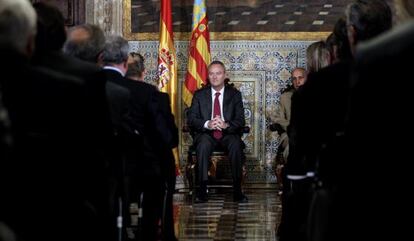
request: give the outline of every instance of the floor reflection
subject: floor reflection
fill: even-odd
[[[209,194],[209,201],[206,203],[194,204],[189,196],[185,193],[181,193],[175,194],[174,199],[175,230],[180,241],[188,241],[195,240],[199,241],[210,240],[235,240],[264,241],[275,240],[275,227],[280,223],[281,207],[280,199],[275,189],[250,189],[245,191],[249,199],[249,203],[233,203],[231,189],[226,188],[224,189],[213,189]]]

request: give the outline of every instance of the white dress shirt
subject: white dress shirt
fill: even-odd
[[[217,91],[212,88],[211,89],[212,96],[211,94],[212,101],[212,105],[211,120],[214,118],[214,105],[215,95],[218,91],[220,93],[219,98],[220,106],[221,118],[224,122],[225,121],[223,113],[223,105],[224,89],[225,89],[224,86],[221,90]],[[210,121],[206,121],[204,125],[204,128],[209,129],[208,126],[208,122]]]

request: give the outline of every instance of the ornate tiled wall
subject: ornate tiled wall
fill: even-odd
[[[246,122],[251,128],[251,132],[243,137],[246,144],[247,166],[247,182],[254,183],[272,183],[276,181],[273,169],[275,154],[280,141],[277,134],[268,130],[270,119],[278,107],[280,94],[290,80],[290,72],[295,66],[305,67],[305,50],[311,41],[211,41],[212,59],[225,62],[230,79],[242,91],[245,110]],[[130,41],[131,51],[139,51],[146,59],[146,68],[148,72],[145,80],[151,84],[156,78],[158,41]],[[185,75],[188,55],[187,51],[188,41],[176,41],[179,84],[181,88]],[[191,143],[191,138],[187,135],[180,133],[181,141],[180,150],[183,154]],[[181,104],[179,112],[183,113],[183,105]],[[182,114],[179,125],[182,126],[183,118]],[[185,162],[182,154],[181,164]]]

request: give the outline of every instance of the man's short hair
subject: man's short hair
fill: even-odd
[[[211,62],[208,67],[209,68],[213,65],[221,65],[224,70],[225,73],[226,71],[226,69],[224,63],[220,61],[216,60],[215,60]]]
[[[132,63],[131,61],[128,65],[128,69],[126,75],[127,77],[132,76],[136,76],[141,77],[145,69],[144,61],[145,61],[144,57],[140,54],[136,52],[132,52],[128,54],[132,59]]]
[[[69,30],[69,37],[71,32],[78,30],[83,30],[88,36],[84,39],[79,40],[68,38],[64,46],[64,52],[69,55],[73,56],[86,61],[96,63],[100,54],[101,54],[105,46],[105,37],[104,33],[101,28],[95,25],[89,24],[85,24],[83,25],[79,25],[74,27]]]
[[[387,3],[383,0],[356,0],[347,6],[345,13],[347,18],[347,24],[351,25],[355,28],[357,41],[361,41],[370,39],[388,30],[392,27],[392,13],[390,8]]]
[[[129,48],[128,42],[123,38],[119,36],[109,36],[105,42],[105,46],[102,57],[105,65],[112,64],[120,64],[128,60]]]
[[[291,72],[292,75],[295,71],[299,70],[303,72],[305,75],[306,73],[306,69],[301,67],[295,67]]]
[[[2,0],[0,6],[0,47],[13,48],[17,50],[17,51],[24,52],[31,36],[35,37],[36,31],[36,14],[32,6],[29,1],[25,0]]]
[[[332,34],[332,38],[326,40],[328,48],[332,55],[332,46],[336,46],[336,55],[337,59],[342,60],[348,60],[352,59],[352,54],[351,49],[348,38],[346,21],[344,18],[340,18],[335,24]]]

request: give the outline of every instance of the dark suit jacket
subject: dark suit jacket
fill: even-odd
[[[93,63],[87,62],[64,54],[60,51],[50,51],[42,50],[36,52],[34,58],[30,61],[33,65],[52,70],[61,73],[66,76],[71,76],[76,78],[81,82],[82,90],[84,94],[83,103],[83,107],[87,110],[81,118],[88,127],[84,137],[85,138],[89,148],[85,151],[84,156],[94,167],[90,174],[90,180],[95,182],[95,186],[91,188],[90,194],[92,195],[94,191],[99,189],[98,186],[103,187],[107,180],[108,171],[113,169],[108,167],[112,163],[117,162],[119,158],[119,154],[114,151],[113,145],[114,139],[113,135],[114,131],[114,127],[110,116],[109,109],[105,87],[106,81],[102,68]],[[108,205],[103,203],[107,200],[100,197],[95,197],[95,202],[101,206]],[[107,190],[100,190],[103,192],[107,192]],[[104,209],[107,207],[100,207]]]
[[[305,84],[298,89],[292,96],[291,118],[288,130],[290,148],[287,166],[287,172],[291,174],[303,174],[309,171],[315,171],[317,164],[317,160],[320,160],[321,156],[322,147],[333,142],[337,134],[344,131],[345,116],[347,112],[349,91],[349,78],[351,70],[351,62],[340,62],[322,69],[317,72],[309,74],[308,78]]]
[[[135,135],[130,114],[130,107],[129,107],[131,99],[131,94],[128,89],[109,80],[106,84],[106,93],[109,106],[110,113],[112,124],[113,124],[114,132],[117,138],[128,135],[132,136]]]
[[[161,92],[158,92],[159,100],[159,109],[163,117],[167,124],[167,128],[168,132],[164,133],[164,135],[168,135],[165,140],[169,140],[167,144],[170,149],[178,146],[178,129],[175,123],[174,115],[173,115],[171,110],[169,94]]]
[[[10,157],[12,149],[13,141],[13,136],[11,130],[11,125],[7,108],[4,106],[3,101],[1,83],[0,86],[0,159],[4,162],[6,162],[10,161]]]
[[[412,199],[409,195],[412,186],[411,182],[413,170],[411,166],[413,143],[411,138],[414,133],[413,127],[414,119],[412,113],[412,100],[413,92],[408,83],[414,80],[412,72],[413,67],[412,60],[414,53],[414,21],[410,21],[369,42],[361,44],[357,51],[357,63],[352,85],[348,125],[347,123],[346,135],[349,139],[349,159],[354,167],[352,171],[352,176],[344,187],[344,197],[348,197],[344,206],[350,210],[348,219],[344,219],[345,223],[353,222],[352,230],[346,232],[352,237],[357,234],[362,238],[374,239],[386,237],[395,240],[402,239],[412,231],[404,220],[412,215]],[[394,222],[383,223],[376,214],[381,209],[381,217]],[[396,195],[384,195],[384,190],[391,190]],[[354,201],[351,196],[359,197]],[[349,196],[350,191],[354,194]],[[367,223],[371,223],[368,228]],[[359,216],[355,219],[355,215]]]
[[[63,240],[76,240],[79,236],[91,238],[99,232],[96,227],[100,221],[95,215],[95,207],[91,208],[91,181],[97,177],[93,171],[96,167],[91,160],[85,158],[85,153],[89,150],[88,135],[88,128],[83,117],[88,114],[84,104],[86,102],[83,85],[81,80],[42,68],[34,68],[30,66],[25,58],[16,53],[8,53],[2,51],[4,58],[0,59],[1,76],[1,83],[4,103],[9,111],[15,142],[13,157],[11,162],[0,162],[0,188],[2,192],[0,207],[1,219],[5,220],[24,240],[34,240],[38,239],[51,240],[63,233],[69,234]],[[43,220],[49,220],[49,233],[46,238],[43,231],[43,222],[25,218],[26,216],[39,217]],[[61,215],[57,210],[63,207],[68,211],[64,219],[60,219]],[[36,208],[22,209],[28,202]]]
[[[135,81],[125,78],[118,72],[111,70],[104,70],[107,80],[130,91],[130,97],[129,106],[130,116],[129,120],[130,129],[141,137],[143,142],[141,146],[146,160],[158,162],[158,158],[160,141],[163,143],[171,143],[171,135],[165,135],[168,131],[168,124],[159,110],[158,90],[152,85],[139,81]]]
[[[89,110],[88,115],[89,117],[84,119],[91,122],[91,130],[95,136],[95,142],[104,140],[106,135],[111,135],[112,130],[108,105],[106,97],[105,86],[106,80],[102,69],[95,64],[91,63],[66,55],[59,51],[48,51],[37,53],[32,61],[35,66],[40,66],[59,72],[76,77],[82,80],[84,83],[87,101],[85,104]]]
[[[202,133],[212,133],[212,131],[204,128],[205,121],[211,120],[212,112],[212,92],[210,86],[207,86],[195,92],[193,97],[191,106],[189,110],[187,118],[188,124],[193,131],[195,131],[195,134]],[[230,134],[239,134],[242,128],[245,124],[244,110],[241,92],[235,88],[227,84],[225,87],[223,99],[223,111],[224,119],[229,125],[229,127],[223,131],[223,135]]]
[[[168,131],[163,134],[168,135],[167,140],[172,140],[168,143],[160,143],[160,148],[162,149],[159,154],[160,154],[162,170],[163,174],[162,177],[167,181],[168,185],[171,189],[169,190],[174,190],[175,182],[175,161],[172,149],[178,146],[178,129],[175,123],[174,117],[171,111],[169,95],[166,93],[158,92],[159,104],[159,109],[161,113],[166,121],[167,125],[167,129]]]

